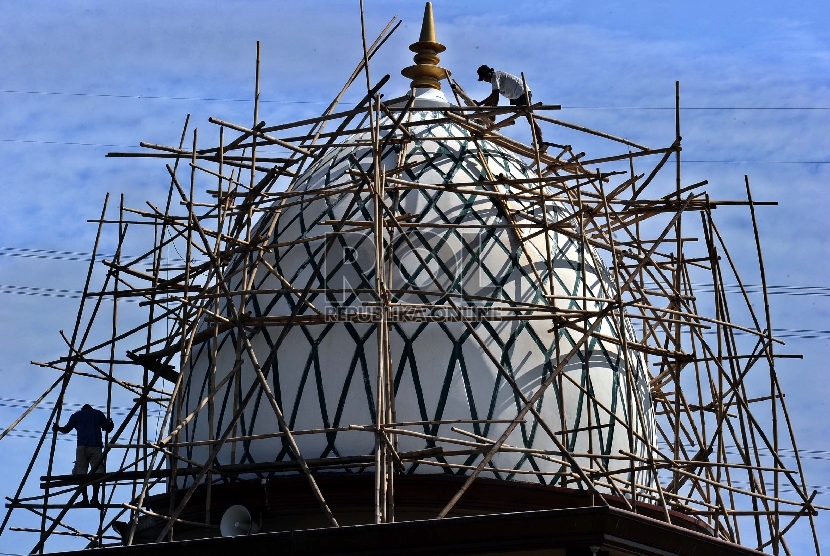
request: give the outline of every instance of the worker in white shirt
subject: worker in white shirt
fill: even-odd
[[[510,104],[516,106],[530,106],[532,94],[529,88],[526,93],[521,79],[511,74],[495,70],[487,65],[483,65],[478,68],[478,81],[486,81],[492,84],[492,94],[476,104],[480,106],[497,106],[500,94],[507,98]],[[542,132],[536,121],[532,119],[540,152],[545,153],[549,144],[542,142]]]

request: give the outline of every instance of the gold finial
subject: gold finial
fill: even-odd
[[[420,42],[436,42],[433,14],[431,2],[426,2],[419,41]]]
[[[425,7],[422,26],[419,41],[410,45],[409,49],[417,54],[413,57],[416,65],[407,67],[401,71],[402,75],[412,79],[411,88],[418,88],[428,87],[441,90],[440,80],[445,78],[447,74],[446,70],[437,65],[440,60],[438,54],[446,50],[445,46],[437,42],[433,17],[432,2],[427,2]]]

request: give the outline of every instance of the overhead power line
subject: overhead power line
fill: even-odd
[[[42,288],[29,286],[0,285],[0,294],[11,294],[31,296],[52,297],[75,299],[80,299],[83,291],[75,290],[71,290],[47,288]],[[776,338],[829,339],[830,339],[830,330],[796,329],[774,329],[773,332]],[[140,301],[140,299],[132,298],[125,298],[121,301],[134,303]],[[745,335],[750,333],[739,330],[735,330],[734,335]],[[705,330],[703,334],[715,334],[717,330]]]
[[[80,92],[47,91],[9,90],[0,90],[0,92],[8,94],[19,94],[43,96],[62,96],[123,99],[195,101],[247,103],[253,102],[252,98],[195,97],[186,96],[150,95]],[[830,107],[756,106],[717,106],[713,107],[697,106],[681,107],[681,110],[698,111],[729,111],[733,110],[746,111],[828,111]],[[575,106],[563,105],[562,109],[590,110],[676,110],[674,106]],[[319,101],[280,99],[260,99],[259,103],[288,104],[328,104],[328,101]],[[346,101],[339,104],[354,104]]]
[[[87,252],[79,252],[39,249],[12,247],[0,247],[0,256],[5,256],[29,258],[66,260],[81,261],[88,261],[92,254]],[[98,254],[95,258],[102,259],[113,258],[115,254]]]
[[[780,286],[768,285],[768,295],[816,296],[825,297],[830,296],[830,288],[819,286]],[[56,289],[31,286],[0,285],[3,289],[27,291],[80,295],[82,292],[78,290]],[[745,286],[748,294],[760,294],[763,292],[757,287]],[[726,287],[727,293],[739,293],[738,287],[733,288]],[[713,290],[701,289],[696,290],[699,292],[710,292]],[[67,260],[83,260],[85,259],[72,259]]]
[[[63,251],[59,250],[27,248],[7,246],[0,246],[0,256],[5,256],[51,260],[83,261],[88,262],[93,253],[87,252]],[[808,285],[767,285],[769,295],[824,296],[830,296],[830,286]],[[697,292],[714,292],[713,283],[696,283],[692,285]],[[742,284],[749,294],[761,294],[763,286],[759,284]],[[723,284],[728,293],[740,292],[740,284]],[[111,259],[115,258],[115,253],[98,253],[95,258],[102,259]],[[182,257],[168,257],[168,261],[175,262],[184,262]],[[133,256],[121,254],[121,262],[131,260]],[[645,282],[645,286],[653,287],[657,286],[652,282]],[[190,261],[196,263],[205,262],[200,259],[195,258]],[[4,287],[13,288],[22,286],[0,286]]]
[[[823,111],[830,110],[830,107],[753,107],[749,106],[745,107],[740,106],[708,107],[685,107],[681,106],[681,111],[685,110],[696,111],[766,111],[797,111],[801,110],[808,111]],[[630,106],[621,106],[617,107],[611,106],[564,106],[563,104],[562,109],[610,110],[668,110],[675,111],[676,107],[672,106],[658,107]]]
[[[11,139],[5,138],[0,140],[0,142],[11,143],[39,144],[52,145],[84,146],[116,148],[139,148],[139,145],[100,144],[94,143],[70,142],[42,140],[18,139]]]
[[[20,403],[30,405],[36,402],[36,400],[26,399],[0,397],[0,402],[11,403]],[[65,402],[60,405],[65,408],[81,408],[86,404],[79,403]],[[133,407],[123,406],[111,406],[111,410],[130,411]],[[44,401],[40,403],[51,407],[56,403],[53,401]]]
[[[52,96],[62,96],[127,99],[164,100],[203,101],[228,102],[253,102],[253,99],[206,97],[195,97],[152,95],[136,95],[101,93],[65,92],[55,91],[36,91],[14,90],[2,90],[1,93]],[[327,101],[280,100],[275,99],[260,99],[258,103],[293,104],[328,104]],[[342,102],[339,104],[352,104],[354,103]]]
[[[734,164],[830,164],[830,161],[787,161],[765,160],[685,160],[684,163],[701,163]]]
[[[45,140],[21,139],[5,138],[0,138],[0,143],[14,143],[38,145],[82,146],[87,147],[114,148],[119,148],[130,149],[134,148],[139,149],[140,145],[109,144],[59,141]],[[287,149],[267,147],[263,147],[263,152],[277,154],[287,153],[292,152]]]
[[[80,261],[88,262],[93,253],[86,252],[79,252],[13,247],[0,247],[0,256],[4,256],[28,258],[52,260],[57,260]],[[100,253],[96,255],[96,259],[100,260],[105,259],[113,259],[116,255],[112,253]],[[182,262],[185,260],[180,257],[167,257],[166,261],[175,262]],[[134,257],[122,254],[121,259],[122,263],[129,261]],[[195,264],[205,262],[197,258],[191,258],[191,262]]]
[[[50,297],[72,299],[81,299],[83,292],[79,290],[56,289],[50,288],[44,288],[28,286],[0,285],[0,294],[10,294],[41,297]],[[135,303],[141,300],[130,297],[121,299],[122,302]]]
[[[49,297],[55,297],[76,299],[80,298],[83,292],[78,290],[55,289],[49,288],[43,288],[24,286],[0,285],[0,293]]]

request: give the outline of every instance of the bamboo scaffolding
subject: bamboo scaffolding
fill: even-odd
[[[675,89],[675,130],[669,146],[658,148],[540,114],[559,105],[476,107],[447,72],[458,106],[419,107],[412,94],[385,101],[380,93],[389,76],[372,83],[370,60],[401,23],[394,17],[369,45],[361,2],[362,57],[342,89],[320,116],[272,125],[259,120],[260,50],[258,42],[252,119],[243,125],[213,117],[220,141],[210,146],[194,128],[191,145],[185,146],[189,116],[177,147],[141,142],[142,152],[108,153],[114,157],[171,159],[167,205],[136,208],[119,204],[118,219],[107,215],[108,197],[97,223],[98,231],[73,332],[64,337],[68,355],[39,365],[62,374],[0,434],[1,441],[37,408],[53,402],[47,426],[60,420],[67,394],[89,380],[105,380],[107,415],[125,394],[134,404],[105,444],[122,458],[115,471],[82,476],[54,475],[57,436],[44,431],[0,528],[4,532],[14,509],[27,509],[40,517],[40,529],[13,526],[8,530],[40,534],[33,553],[42,553],[51,534],[83,538],[93,546],[112,539],[113,512],[130,515],[125,544],[134,543],[140,515],[165,522],[157,540],[173,540],[176,523],[211,529],[212,485],[233,478],[303,473],[330,525],[339,525],[312,473],[323,469],[374,473],[374,522],[395,521],[395,478],[413,467],[427,466],[464,475],[466,479],[437,517],[446,517],[481,472],[497,477],[536,476],[542,483],[587,487],[602,505],[611,494],[634,513],[645,503],[659,506],[667,523],[675,510],[704,520],[722,539],[790,553],[784,536],[806,515],[819,554],[814,516],[821,507],[808,488],[774,361],[801,356],[776,352],[771,313],[756,207],[778,204],[754,199],[746,176],[746,199],[710,199],[706,182],[682,183],[679,82]],[[342,326],[345,322],[376,325],[375,422],[292,430],[268,375],[292,328],[307,326]],[[515,418],[398,421],[390,330],[402,323],[459,322],[517,401]],[[456,233],[501,229],[543,294],[539,300],[511,299],[450,289],[421,255],[416,234],[430,230]],[[549,321],[557,340],[546,379],[530,390],[521,388],[480,332],[482,323]],[[337,242],[359,231],[373,236],[374,279],[358,288],[329,287],[319,261],[294,283],[269,256],[300,245],[321,262]],[[763,312],[753,306],[745,283],[712,215],[715,208],[748,206],[760,276]],[[408,163],[404,155],[413,145],[442,141],[467,144],[482,180],[460,177],[450,183],[421,183],[407,173],[441,160],[439,155]],[[584,380],[569,367],[594,339],[619,353],[621,378],[629,385],[623,404],[628,422],[596,395],[588,360],[579,363]],[[412,191],[452,195],[493,208],[493,218],[484,221],[430,222],[404,212],[400,198]],[[295,437],[372,434],[375,448],[368,454],[318,458],[302,454]],[[541,150],[536,124],[563,127],[618,148],[593,159],[565,144],[556,157]],[[339,146],[354,153],[336,185],[315,189],[300,181],[305,170]],[[316,220],[302,237],[279,238],[277,220],[288,211],[321,207],[335,197],[346,211]],[[66,520],[82,488],[99,484],[104,501],[92,534],[75,528]],[[240,420],[258,395],[265,401],[279,424],[278,431],[240,434]],[[563,240],[577,244],[581,291],[562,291],[555,278],[566,252],[557,247]],[[291,459],[265,463],[239,463],[242,445],[267,440],[281,442]],[[183,410],[188,366],[197,352],[209,360],[206,388]],[[395,288],[392,266],[410,252],[424,269],[428,284]],[[526,166],[527,176],[510,179],[487,165],[485,143]],[[542,429],[553,449],[543,450],[513,441],[512,431],[531,422]],[[250,301],[258,296],[286,296],[286,307],[261,317],[248,314]],[[628,450],[602,454],[599,435],[612,427],[623,427]],[[565,387],[585,398],[585,422],[567,422]],[[495,465],[504,453],[554,464],[544,470]],[[203,521],[180,518],[201,485],[206,489]],[[98,241],[113,228],[118,248],[112,260],[97,261]],[[360,78],[362,98],[353,109],[334,111],[345,93]],[[124,329],[121,315],[130,300],[147,313],[144,321]],[[42,463],[41,495],[20,497],[37,462]],[[146,498],[161,488],[169,492],[169,508],[155,512],[144,507]],[[642,364],[650,407],[634,394],[636,365]],[[558,415],[544,419],[535,404],[544,396],[558,400]],[[230,335],[236,337],[232,364],[220,363],[220,344]],[[133,247],[135,228],[153,229],[153,247]],[[453,425],[504,424],[494,438]],[[498,133],[527,122],[529,144]],[[326,300],[348,292],[360,296],[351,307],[334,307]],[[255,351],[252,338],[264,330],[275,339],[264,353]],[[187,436],[197,417],[209,422],[207,439]],[[435,123],[457,130],[447,137],[421,136]],[[674,154],[671,193],[657,186]],[[695,290],[693,277],[711,276],[712,291]],[[587,452],[565,449],[574,438],[587,436]],[[770,388],[750,396],[749,380],[763,380]],[[606,271],[609,278],[589,287],[585,276]],[[426,449],[402,451],[402,440],[425,443]],[[794,450],[796,466],[783,465],[783,450]],[[223,418],[217,408],[226,392],[231,400]],[[279,147],[287,156],[272,156],[266,147]],[[179,175],[180,160],[189,171],[189,180]],[[242,386],[243,366],[253,381]],[[126,258],[127,244],[141,255]],[[230,463],[216,459],[226,449]],[[783,486],[797,493],[785,499]]]

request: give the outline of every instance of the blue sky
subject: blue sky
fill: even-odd
[[[85,221],[98,215],[105,193],[125,194],[128,206],[164,202],[166,170],[157,162],[103,158],[107,151],[133,148],[140,141],[175,144],[187,112],[203,134],[217,134],[207,116],[245,123],[251,121],[255,40],[262,41],[262,118],[271,124],[320,113],[362,56],[357,1],[130,2],[6,2],[0,3],[0,153],[4,189],[0,230],[0,291],[13,292],[25,287],[81,290],[87,264],[81,261],[15,256],[34,249],[89,253],[96,228]],[[536,100],[564,105],[560,118],[661,148],[673,140],[674,81],[682,81],[684,184],[709,179],[713,198],[743,199],[743,175],[749,174],[755,198],[779,201],[779,206],[757,209],[770,285],[828,287],[828,180],[830,168],[830,6],[822,2],[710,2],[480,1],[434,1],[438,38],[448,47],[441,60],[475,98],[489,92],[475,81],[475,68],[483,63],[514,73],[525,72]],[[784,360],[778,369],[801,449],[830,451],[825,415],[830,389],[825,355],[830,344],[829,292],[804,289],[816,295],[773,295],[771,304],[775,329],[821,331],[788,339],[784,352],[805,354],[802,361]],[[0,292],[0,398],[33,400],[54,375],[28,363],[65,354],[58,330],[72,330],[78,300]],[[372,63],[373,77],[392,74],[387,95],[402,93],[409,84],[398,72],[412,61],[407,45],[416,40],[424,2],[366,1],[367,25],[373,37],[395,13],[405,22]],[[722,207],[715,214],[750,283],[758,283],[747,209]],[[33,440],[12,437],[3,441],[0,493],[11,496]],[[830,505],[830,465],[823,459],[806,459],[807,484],[823,486],[818,502]],[[21,533],[0,538],[0,552],[28,551],[33,541]],[[0,405],[0,427],[11,421],[20,409]],[[577,149],[601,156],[602,145],[573,143]],[[21,428],[37,431],[44,415],[36,415]],[[560,143],[560,131],[546,127],[546,138]],[[810,539],[802,535],[795,540],[794,553]],[[821,515],[818,525],[830,530],[830,518]],[[360,88],[343,99],[353,103]],[[68,541],[51,549],[75,546]]]

